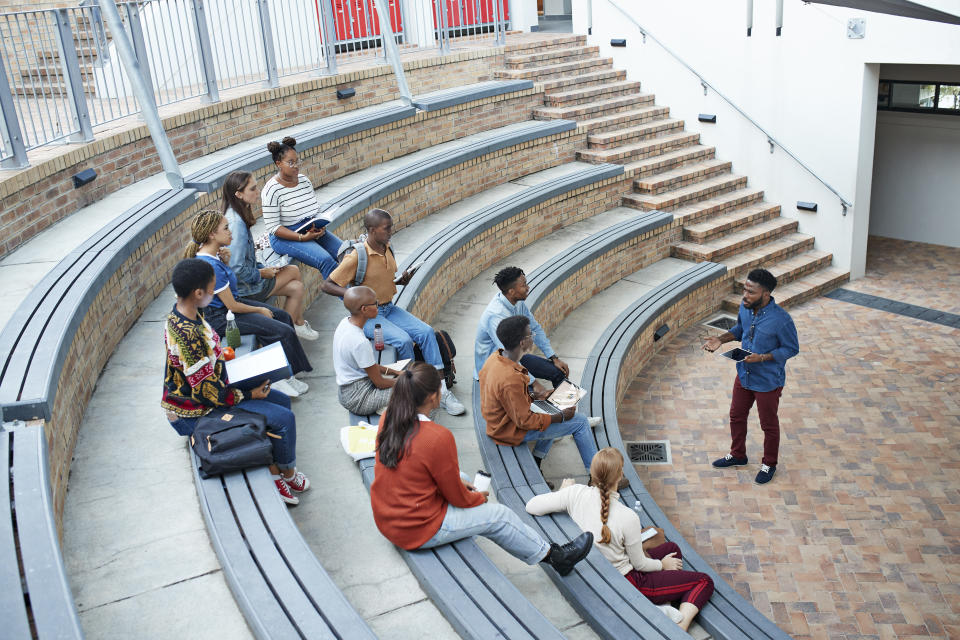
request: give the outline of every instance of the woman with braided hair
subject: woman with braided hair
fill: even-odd
[[[219,211],[205,210],[196,214],[191,225],[191,239],[184,251],[184,258],[200,258],[209,263],[214,269],[216,280],[213,299],[204,310],[204,318],[222,338],[226,332],[226,314],[228,310],[233,312],[241,334],[254,334],[262,345],[280,342],[294,374],[313,370],[295,331],[292,318],[287,312],[258,301],[239,297],[236,273],[228,266],[230,258],[229,246],[233,238],[227,220]],[[293,397],[306,393],[309,386],[292,376],[274,384],[272,388]]]
[[[638,515],[620,501],[616,489],[623,475],[624,458],[618,449],[606,446],[594,456],[590,468],[591,486],[575,484],[572,479],[565,480],[560,490],[532,497],[526,506],[527,512],[537,516],[565,510],[582,530],[593,533],[597,547],[622,575],[655,604],[664,605],[680,600],[679,614],[672,618],[686,631],[692,620],[712,595],[714,582],[707,574],[682,570],[681,550],[675,543],[669,542],[644,551],[641,538],[642,528]]]

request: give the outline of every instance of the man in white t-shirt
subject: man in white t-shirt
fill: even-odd
[[[363,328],[365,323],[376,316],[378,311],[376,294],[370,287],[358,286],[346,290],[343,297],[343,303],[351,315],[341,320],[334,333],[332,349],[338,392],[338,398],[342,406],[354,414],[365,416],[377,413],[388,403],[395,378],[387,376],[390,371],[378,364],[374,349],[364,334]]]

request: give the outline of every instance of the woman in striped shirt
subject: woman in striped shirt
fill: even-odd
[[[276,253],[296,259],[319,270],[325,279],[337,265],[337,253],[342,241],[324,228],[307,227],[299,232],[295,230],[305,221],[319,216],[320,212],[313,185],[307,176],[299,173],[300,161],[295,148],[296,140],[287,136],[282,142],[270,142],[267,146],[277,167],[277,173],[268,180],[261,193],[263,217],[265,228],[268,233],[271,246]]]

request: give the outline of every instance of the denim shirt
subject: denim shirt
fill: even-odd
[[[256,257],[254,241],[251,233],[240,215],[231,208],[227,208],[226,216],[232,236],[232,241],[229,246],[230,254],[230,260],[229,265],[235,274],[238,282],[238,288],[241,297],[254,290],[261,279],[259,271],[260,266],[256,261]]]
[[[785,362],[799,352],[799,345],[797,332],[791,316],[771,298],[770,302],[755,313],[741,302],[738,314],[737,324],[728,331],[740,342],[742,348],[753,353],[772,355],[773,360],[756,363],[737,362],[737,370],[741,385],[745,388],[753,391],[766,392],[784,386],[785,380]]]
[[[511,305],[503,293],[499,292],[488,305],[481,316],[478,327],[475,342],[475,360],[474,379],[479,380],[479,372],[491,354],[498,349],[502,349],[503,345],[496,336],[496,328],[502,320],[510,316],[519,315],[527,317],[530,321],[530,326],[534,341],[537,346],[543,353],[548,358],[555,353],[543,329],[523,301],[518,301],[515,305]]]

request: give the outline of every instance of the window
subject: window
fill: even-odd
[[[960,115],[960,84],[953,84],[928,82],[881,80],[879,84],[878,97],[878,110],[887,110]]]

